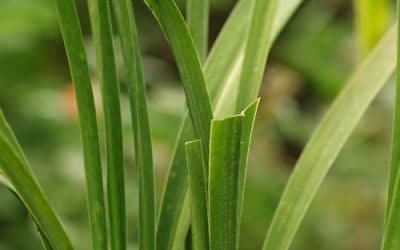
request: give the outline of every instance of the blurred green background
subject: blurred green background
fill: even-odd
[[[307,0],[303,4],[284,30],[273,48],[261,92],[262,101],[257,119],[249,167],[243,221],[241,249],[260,249],[275,208],[288,177],[307,140],[326,109],[334,98],[357,63],[366,55],[393,20],[394,12],[394,1],[384,0]],[[78,126],[67,63],[57,21],[53,0],[0,0],[0,105],[18,137],[47,195],[61,217],[77,249],[88,250],[90,244],[85,199],[85,186]],[[385,88],[371,106],[335,163],[305,218],[291,248],[297,250],[331,250],[342,249],[361,250],[378,249],[382,229],[388,167],[394,86],[392,81]],[[174,141],[185,106],[184,97],[173,57],[155,21],[141,1],[135,0],[134,4],[142,52],[143,64],[148,92],[156,170],[158,204],[162,191]],[[0,187],[0,250],[41,249],[41,243],[32,221],[22,206],[5,188]],[[128,217],[129,249],[136,249],[137,237],[137,188],[133,149],[133,142],[125,84],[121,71],[122,104],[124,127]],[[235,2],[234,0],[212,1],[210,32],[210,45],[213,42]],[[96,96],[99,98],[86,2],[77,0]],[[101,108],[98,104],[99,122],[102,129]],[[121,55],[117,50],[117,61],[121,70]],[[184,0],[180,4],[184,9]]]

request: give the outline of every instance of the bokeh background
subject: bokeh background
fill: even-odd
[[[394,0],[306,0],[301,6],[282,33],[273,47],[261,92],[262,102],[257,118],[250,160],[244,210],[241,249],[260,249],[270,221],[288,177],[305,144],[322,115],[345,82],[352,70],[363,58],[394,20]],[[61,217],[77,249],[88,250],[90,241],[85,199],[85,187],[77,117],[67,63],[53,0],[0,0],[0,105],[19,139],[47,195]],[[295,250],[335,250],[339,249],[360,250],[378,249],[384,216],[393,105],[393,81],[383,89],[371,106],[339,156],[308,211],[291,248]],[[148,92],[155,160],[157,193],[159,203],[176,134],[185,106],[184,98],[173,56],[152,16],[141,1],[134,0],[142,54],[144,71]],[[42,249],[41,243],[32,221],[23,207],[5,188],[0,187],[0,250]],[[125,83],[122,77],[121,82],[124,131],[128,212],[129,249],[136,249],[137,237],[137,189],[132,132]],[[234,0],[211,1],[210,45],[213,42],[234,4]],[[77,0],[96,96],[99,97],[86,1]],[[99,123],[102,129],[102,110],[98,104]],[[121,69],[121,55],[117,50],[117,61]],[[184,8],[184,0],[178,3]]]

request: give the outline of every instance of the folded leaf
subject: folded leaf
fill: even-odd
[[[210,250],[233,250],[238,249],[238,218],[237,214],[238,210],[239,176],[239,172],[241,145],[241,134],[244,115],[238,115],[222,120],[213,120],[211,127],[210,149],[209,168],[208,201]]]
[[[238,203],[237,207],[238,209],[237,216],[238,230],[238,234],[237,238],[239,239],[240,231],[240,226],[244,196],[246,176],[247,172],[248,156],[250,148],[251,141],[256,114],[260,99],[258,98],[245,109],[242,113],[244,115],[241,133],[240,161],[238,175],[238,198],[237,196]]]
[[[225,117],[235,111],[235,104],[230,102],[236,94],[243,60],[243,53],[245,46],[244,39],[238,39],[246,36],[251,11],[253,6],[254,0],[243,0],[238,2],[224,26],[213,47],[204,66],[204,72],[213,102],[216,117]],[[172,160],[170,165],[168,177],[163,196],[157,232],[157,243],[163,245],[165,249],[175,249],[175,243],[186,236],[181,236],[178,232],[187,233],[183,229],[187,228],[190,220],[188,216],[183,216],[181,212],[186,211],[187,203],[187,170],[185,166],[184,147],[184,143],[194,138],[194,133],[187,112],[183,118],[176,142]],[[277,17],[274,23],[273,33],[271,42],[276,39],[277,35],[302,1],[303,0],[283,0],[279,6],[278,10]]]

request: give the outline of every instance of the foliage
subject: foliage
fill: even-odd
[[[124,154],[129,148],[124,145],[125,113],[123,106],[124,101],[129,102],[132,133],[135,156],[138,217],[138,248],[146,250],[160,249],[181,249],[186,246],[197,250],[210,249],[239,249],[244,232],[242,218],[246,196],[247,176],[251,144],[259,102],[259,95],[273,43],[290,18],[301,4],[302,0],[241,0],[237,2],[208,54],[210,8],[213,4],[207,0],[187,1],[186,20],[175,0],[144,0],[154,17],[154,21],[163,33],[175,60],[183,88],[187,109],[181,121],[159,209],[156,205],[157,194],[156,163],[153,159],[154,143],[152,139],[152,111],[148,104],[145,74],[146,65],[142,60],[139,43],[140,23],[136,24],[139,12],[129,0],[98,1],[88,0],[89,14],[101,95],[104,119],[99,115],[95,100],[96,92],[80,21],[74,0],[55,0],[56,6],[76,99],[80,128],[87,196],[88,216],[92,236],[91,249],[128,249],[127,229],[136,228],[129,223],[127,206],[134,198],[125,186],[132,185],[124,165]],[[350,76],[317,126],[300,156],[279,200],[267,232],[262,249],[276,250],[289,248],[316,194],[337,157],[371,103],[396,70],[398,83],[400,72],[395,63],[400,56],[395,53],[397,39],[395,28],[391,28],[380,40],[375,48],[371,49],[387,23],[382,23],[377,30],[367,32],[370,25],[364,23],[362,3],[356,1],[359,18],[359,32],[368,42],[368,54]],[[0,112],[0,183],[14,194],[28,211],[37,227],[46,249],[73,249],[70,237],[42,189],[17,139],[4,116]],[[400,246],[396,236],[398,229],[398,163],[399,97],[395,104],[391,172],[382,249],[396,249]],[[114,26],[120,42],[114,37]]]

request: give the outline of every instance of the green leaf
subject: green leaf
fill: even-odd
[[[242,113],[244,116],[242,127],[241,136],[240,161],[238,175],[238,198],[237,196],[238,204],[238,210],[237,214],[238,230],[240,230],[240,226],[244,196],[246,176],[247,172],[248,157],[251,141],[256,114],[260,100],[259,97],[245,109]],[[238,240],[239,236],[240,231],[238,231]]]
[[[244,40],[237,37],[245,37],[247,33],[247,29],[250,17],[249,13],[252,9],[254,0],[243,0],[238,2],[224,26],[213,47],[204,66],[204,71],[215,109],[215,117],[224,117],[234,111],[235,107],[234,103],[230,102],[237,93],[238,79],[241,69],[245,44]],[[176,249],[176,243],[186,236],[179,233],[186,233],[190,220],[189,216],[184,216],[186,210],[188,193],[187,170],[185,166],[184,146],[185,142],[194,138],[194,134],[188,114],[186,113],[183,118],[181,128],[176,141],[175,148],[169,170],[168,177],[163,196],[157,232],[157,240],[158,244],[163,246],[162,250]],[[302,1],[300,0],[283,0],[280,5],[274,26],[272,39],[274,40],[289,18]]]
[[[89,0],[88,4],[94,43],[96,51],[96,58],[100,83],[102,88],[102,95],[105,124],[105,130],[107,182],[108,207],[109,217],[111,249],[119,250],[120,249],[126,249],[126,218],[125,199],[124,176],[123,153],[122,131],[120,103],[119,96],[119,87],[115,64],[111,25],[111,20],[108,2],[99,0]]]
[[[3,134],[12,147],[21,159],[23,159],[25,165],[29,165],[29,164],[24,154],[22,149],[19,144],[16,137],[15,136],[4,115],[1,109],[0,110],[0,134]],[[18,196],[17,192],[12,184],[0,169],[0,184],[4,186],[14,194],[19,200],[25,207],[25,205]],[[35,222],[39,231],[44,247],[48,250],[49,250],[53,249],[49,240],[43,231],[37,223]],[[26,207],[28,211],[29,211],[29,207]],[[29,167],[28,170],[32,170]],[[33,215],[31,215],[32,217],[33,219]]]
[[[203,158],[201,140],[196,140],[185,143],[186,153],[186,159],[189,176],[189,189],[191,205],[191,215],[192,221],[191,225],[193,250],[207,250],[209,247],[208,226],[207,207],[207,200],[205,168],[206,164]]]
[[[210,149],[209,168],[208,205],[209,221],[210,250],[233,250],[238,249],[238,242],[237,238],[238,234],[237,221],[239,181],[239,174],[241,138],[242,123],[244,115],[238,115],[222,120],[213,120],[211,127]]]
[[[398,24],[397,29],[397,52],[396,75],[396,85],[394,114],[392,138],[391,159],[388,190],[387,205],[386,209],[385,226],[383,236],[382,246],[381,249],[386,250],[392,250],[400,248],[400,240],[398,236],[400,232],[399,222],[400,220],[400,203],[399,199],[400,195],[400,178],[399,173],[400,155],[400,140],[399,142],[400,134],[400,31],[400,27]],[[399,1],[397,1],[397,15],[399,20],[400,6]]]
[[[161,27],[169,42],[176,60],[185,92],[187,103],[192,121],[193,127],[197,137],[203,141],[203,147],[204,158],[208,158],[208,149],[210,130],[210,121],[213,117],[213,113],[210,100],[208,93],[201,63],[196,49],[188,28],[181,13],[173,0],[169,0],[157,1],[156,7],[158,8],[154,9],[154,1],[146,0],[146,1],[159,21]]]
[[[131,110],[131,117],[133,126],[135,149],[135,157],[138,174],[139,190],[139,249],[143,249],[150,250],[155,249],[155,193],[152,148],[145,88],[141,65],[140,54],[135,21],[134,13],[132,9],[132,4],[130,0],[113,0],[113,5],[122,47],[123,55],[128,82],[129,95]]]
[[[244,58],[247,39],[236,39],[239,37],[248,37],[248,28],[251,18],[251,14],[255,0],[247,0],[245,1],[240,1],[225,25],[213,48],[205,65],[205,75],[213,102],[214,106],[214,116],[217,118],[225,117],[236,112],[236,98],[231,98],[238,95],[238,86]],[[301,0],[281,0],[278,7],[270,38],[270,45],[274,42],[280,32],[294,12],[303,1]],[[255,90],[260,88],[261,82],[257,82],[258,86],[253,86]],[[254,100],[258,93],[253,93],[254,95],[248,101]],[[224,61],[219,59],[224,57]]]
[[[26,159],[22,149],[19,144],[17,139],[14,134],[5,117],[1,109],[0,110],[0,134],[3,134],[4,138],[5,137],[12,147],[16,152],[20,158],[24,160],[25,163],[27,163],[27,159]]]
[[[179,131],[177,141],[180,142],[175,145],[172,161],[170,165],[167,182],[165,186],[157,230],[157,249],[164,250],[177,249],[181,249],[180,246],[186,237],[190,222],[190,213],[187,212],[189,205],[188,178],[185,156],[185,140],[188,140],[194,137],[190,120],[186,113],[185,119]]]
[[[57,249],[73,249],[70,241],[64,230],[63,226],[50,205],[46,197],[31,170],[22,151],[18,152],[20,148],[2,113],[0,111],[0,167],[1,171],[5,176],[1,178],[3,184],[10,188],[19,198],[30,213],[32,217],[37,224],[43,234],[43,239],[50,241],[51,246]],[[11,143],[9,138],[13,138]]]
[[[198,50],[199,58],[200,56],[201,61],[205,61],[207,55],[208,49],[208,37],[209,15],[209,0],[188,0],[186,4],[187,4],[187,23],[193,39],[195,45]]]
[[[97,125],[95,108],[88,67],[82,37],[80,26],[74,2],[73,0],[56,0],[57,12],[66,50],[77,102],[80,123],[84,160],[87,188],[89,220],[91,227],[92,241],[93,249],[98,250],[103,250],[107,248],[106,226],[105,211],[101,164]]]
[[[393,27],[385,36],[378,45],[352,75],[344,88],[333,103],[316,129],[304,150],[288,182],[284,191],[265,240],[263,250],[282,250],[288,248],[305,214],[319,187],[335,159],[364,113],[374,98],[394,71],[396,54],[395,42],[396,42],[395,30]]]
[[[366,55],[376,44],[379,40],[387,28],[389,23],[390,17],[391,3],[387,0],[353,0],[356,33],[361,50],[362,56]]]
[[[236,105],[236,109],[238,112],[247,106],[258,94],[261,81],[264,74],[266,62],[272,42],[271,41],[273,25],[278,11],[280,0],[272,0],[268,1],[262,0],[256,0],[253,10],[245,52],[243,65],[241,74],[240,75],[240,81]]]
[[[0,184],[11,190],[14,190],[14,188],[10,182],[4,175],[4,174],[1,170],[0,173]]]

